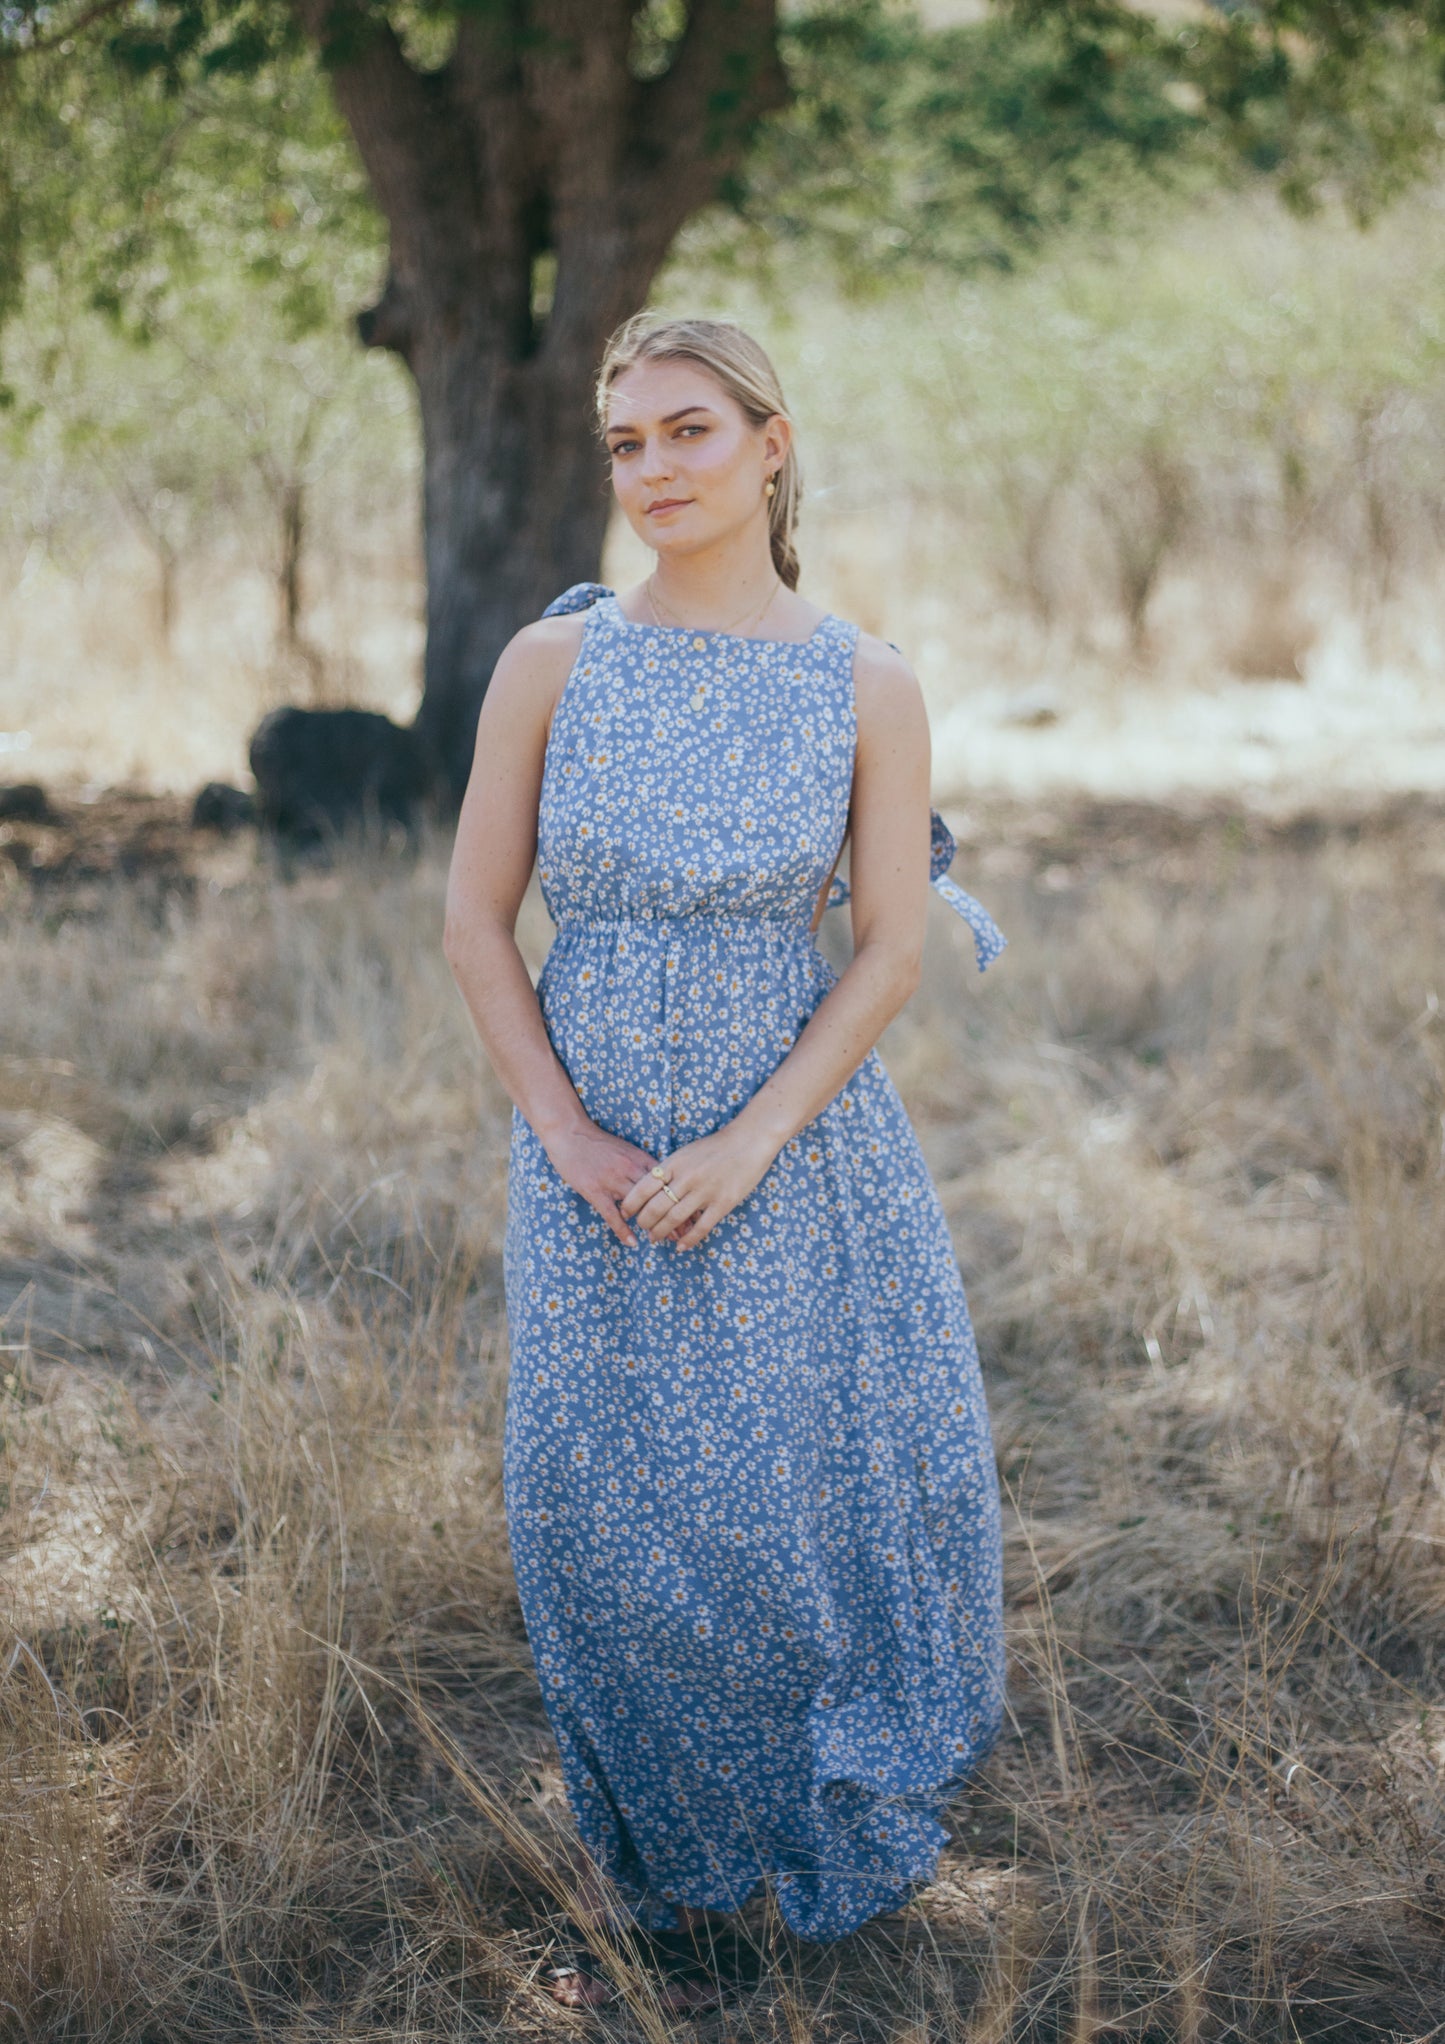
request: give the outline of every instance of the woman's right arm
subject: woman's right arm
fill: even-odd
[[[535,861],[542,774],[550,720],[580,645],[581,619],[568,615],[531,624],[513,638],[499,660],[483,701],[471,774],[463,802],[448,880],[444,951],[490,1061],[506,1091],[536,1134],[565,1184],[588,1200],[623,1242],[636,1247],[637,1237],[618,1211],[618,1202],[655,1160],[637,1145],[606,1133],[591,1121],[548,1036],[532,982],[515,939],[516,921]]]

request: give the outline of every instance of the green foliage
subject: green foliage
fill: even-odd
[[[784,22],[781,35],[794,103],[765,124],[749,162],[728,193],[731,216],[714,215],[705,234],[717,258],[759,272],[818,253],[855,286],[884,284],[904,270],[1012,268],[1066,227],[1134,230],[1164,198],[1250,177],[1270,177],[1297,211],[1339,198],[1364,221],[1437,162],[1445,129],[1445,17],[1436,6],[1335,8],[1333,0],[1233,9],[1180,22],[1102,0],[1018,0],[979,22],[930,30],[914,9],[884,0],[830,0]]]
[[[91,10],[0,0],[0,323],[12,319],[0,421],[13,462],[28,435],[57,458],[83,450],[165,556],[178,552],[243,470],[273,505],[320,472],[360,353],[342,337],[383,270],[386,237],[324,70],[384,18],[422,69],[447,61],[460,9],[441,0],[357,0],[322,58],[301,45],[285,0],[126,0]],[[1439,155],[1445,0],[1390,7],[1359,0],[1269,0],[1197,17],[1153,17],[1104,0],[1017,0],[982,21],[936,30],[897,0],[819,0],[783,14],[780,36],[794,100],[763,124],[743,173],[684,238],[681,274],[798,280],[898,295],[947,292],[961,281],[1017,270],[1021,288],[1043,252],[1081,248],[1105,229],[1125,248],[1150,242],[1176,198],[1267,177],[1296,209],[1336,200],[1366,219]],[[1256,413],[1259,451],[1285,475],[1318,470],[1310,436],[1316,399],[1297,404],[1276,369],[1227,406],[1213,400],[1230,382],[1209,348],[1226,345],[1204,314],[1165,320],[1193,367],[1137,339],[1091,355],[1085,390],[1057,372],[1095,316],[1041,311],[1036,353],[1011,334],[999,357],[1007,387],[968,403],[968,445],[950,420],[929,444],[1004,479],[997,499],[1031,546],[1038,504],[1097,463],[1082,435],[1129,447],[1164,497],[1176,495],[1180,409],[1225,418],[1222,447],[1238,449]],[[685,0],[648,0],[636,7],[627,64],[639,79],[664,71],[687,24]],[[982,448],[976,437],[1026,413],[1041,427],[1037,445]],[[1334,409],[1351,448],[1386,404],[1364,396]],[[887,365],[895,402],[919,351],[914,346]],[[1314,329],[1280,334],[1299,376]],[[983,373],[965,338],[948,374]],[[13,317],[29,280],[23,336]],[[1037,404],[1015,401],[1037,382]]]
[[[1196,181],[1206,159],[1204,122],[1174,95],[1176,67],[1162,38],[1137,16],[1119,15],[1086,33],[1062,18],[995,18],[947,30],[929,30],[913,11],[869,0],[865,4],[825,5],[786,23],[782,43],[795,94],[793,106],[767,123],[747,168],[728,194],[738,227],[714,223],[717,253],[750,266],[820,250],[853,282],[880,281],[904,268],[1009,268],[1067,223],[1115,218],[1157,180]]]
[[[1441,247],[1439,199],[1433,192],[1406,205],[1362,238],[1336,216],[1297,221],[1262,193],[1211,199],[1155,223],[1149,234],[1112,247],[1066,238],[1043,261],[1008,277],[923,275],[847,315],[847,345],[838,343],[839,307],[823,294],[808,294],[784,309],[732,288],[725,302],[761,325],[813,428],[804,449],[812,468],[826,455],[829,483],[850,504],[907,492],[986,505],[998,471],[1052,458],[1097,473],[1115,456],[1134,458],[1150,440],[1166,438],[1192,472],[1228,491],[1230,474],[1270,468],[1279,439],[1294,436],[1311,479],[1310,502],[1321,519],[1348,481],[1353,419],[1387,405],[1428,400],[1445,446],[1445,266],[1420,257]],[[699,274],[681,265],[669,278],[668,303],[695,295]],[[823,429],[844,417],[857,429],[845,435]]]
[[[763,124],[747,164],[691,239],[725,267],[760,273],[815,258],[856,289],[882,286],[905,271],[1011,269],[1069,226],[1135,231],[1166,195],[1250,173],[1268,174],[1300,209],[1336,193],[1365,219],[1439,154],[1445,50],[1440,0],[1395,7],[1355,0],[1267,0],[1192,20],[1158,19],[1107,0],[1016,0],[985,20],[939,31],[898,0],[822,0],[783,19],[780,35],[793,104]],[[381,238],[353,149],[329,101],[323,70],[385,19],[424,69],[445,61],[461,9],[442,0],[358,0],[338,10],[321,66],[301,44],[294,10],[280,0],[125,0],[78,15],[51,0],[0,0],[0,325],[18,306],[28,264],[63,270],[70,291],[142,340],[162,326],[207,251],[224,245],[232,269],[297,337],[352,314],[366,286],[341,303],[335,287],[348,250],[380,259]],[[640,78],[665,70],[687,21],[682,0],[647,0],[636,8],[628,62]]]
[[[374,273],[384,245],[359,165],[315,66],[305,55],[275,62],[241,80],[221,71],[180,82],[161,72],[135,77],[118,72],[109,52],[90,46],[39,56],[0,69],[10,108],[0,165],[21,197],[17,235],[29,261],[60,274],[80,301],[112,316],[140,341],[157,331],[196,278],[222,256],[238,279],[270,297],[290,332],[314,331],[355,307],[338,302],[338,289],[355,290],[358,254]]]
[[[1196,17],[1157,16],[1119,0],[1004,0],[987,19],[934,30],[906,0],[817,0],[783,12],[779,36],[794,102],[761,126],[756,147],[707,229],[718,258],[747,268],[805,251],[821,254],[858,284],[910,267],[1009,268],[1067,224],[1132,221],[1163,191],[1241,172],[1270,175],[1297,208],[1339,195],[1364,219],[1435,161],[1445,127],[1445,4],[1440,0],[1229,0]],[[266,81],[305,70],[295,9],[284,0],[105,0],[76,12],[51,0],[0,0],[0,88],[16,139],[0,143],[0,195],[22,189],[14,163],[71,158],[68,168],[42,168],[39,193],[7,208],[0,246],[0,319],[18,294],[22,242],[54,247],[68,210],[53,185],[87,176],[71,145],[84,98],[52,74],[16,82],[41,67],[40,49],[92,84],[102,68],[134,86],[121,160],[94,163],[122,218],[100,222],[118,297],[134,289],[153,223],[136,213],[138,193],[156,210],[146,160],[184,147],[195,97],[231,79],[256,81],[255,133],[240,100],[232,101],[228,156],[211,167],[244,185],[264,176],[270,129]],[[527,9],[492,0],[344,0],[330,16],[322,67],[347,59],[384,22],[423,70],[445,62],[462,14],[486,12],[522,43],[539,33]],[[640,79],[665,70],[688,21],[685,0],[639,0],[626,62]],[[56,94],[80,110],[68,134],[56,128]],[[238,161],[254,145],[262,154],[255,171]]]
[[[877,558],[890,530],[909,535],[898,573],[934,595],[997,604],[1054,628],[1093,623],[1107,606],[1140,612],[1168,569],[1228,563],[1224,586],[1247,591],[1272,575],[1298,583],[1307,562],[1323,563],[1339,598],[1364,612],[1413,574],[1433,575],[1440,541],[1445,442],[1445,247],[1438,188],[1403,201],[1364,235],[1337,206],[1300,219],[1260,188],[1162,210],[1128,237],[1059,236],[1038,260],[1007,274],[896,273],[890,290],[844,303],[824,284],[780,294],[753,278],[723,277],[684,248],[664,278],[660,301],[669,311],[709,304],[757,330],[777,362],[798,425],[808,489],[801,540],[806,571],[840,528],[866,532],[862,558]]]
[[[97,45],[42,53],[0,73],[12,110],[0,163],[22,196],[20,237],[26,258],[24,318],[11,320],[4,352],[10,402],[0,421],[10,492],[0,492],[0,531],[22,549],[37,535],[74,557],[109,502],[156,556],[164,583],[208,535],[264,531],[268,558],[277,554],[287,506],[344,458],[358,410],[373,407],[370,429],[394,467],[399,454],[386,427],[403,381],[395,365],[378,363],[384,394],[350,329],[351,316],[375,286],[384,264],[384,235],[323,78],[309,56],[283,58],[250,75],[125,76]]]
[[[1192,25],[1177,34],[1200,106],[1224,146],[1245,166],[1274,178],[1287,203],[1304,212],[1326,198],[1339,198],[1364,222],[1437,163],[1445,127],[1445,17],[1436,5],[1309,7],[1289,0],[1284,4],[1231,12],[1206,32]]]

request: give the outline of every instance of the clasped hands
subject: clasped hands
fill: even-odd
[[[638,1246],[639,1232],[656,1245],[671,1243],[680,1250],[695,1247],[758,1185],[776,1155],[777,1147],[734,1123],[685,1145],[659,1160],[637,1145],[588,1123],[547,1146],[549,1158],[566,1184],[590,1203],[624,1244]],[[652,1169],[659,1162],[667,1176],[666,1189]]]

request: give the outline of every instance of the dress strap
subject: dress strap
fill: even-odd
[[[541,616],[546,617],[566,615],[589,609],[601,599],[613,596],[614,592],[604,585],[592,582],[582,582],[573,585],[548,604]]]
[[[808,639],[798,643],[803,646],[817,647],[827,641],[851,651],[856,644],[859,633],[859,626],[828,611],[820,620]]]
[[[1000,955],[1008,941],[982,904],[949,877],[948,871],[956,852],[956,841],[937,810],[930,809],[930,886],[968,924],[974,935],[977,964],[981,973]],[[842,905],[852,897],[848,882],[840,877],[834,877],[824,908]]]

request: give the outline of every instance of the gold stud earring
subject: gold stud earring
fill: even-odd
[[[776,480],[770,476],[765,486],[765,496],[770,499],[774,496],[776,489]]]

